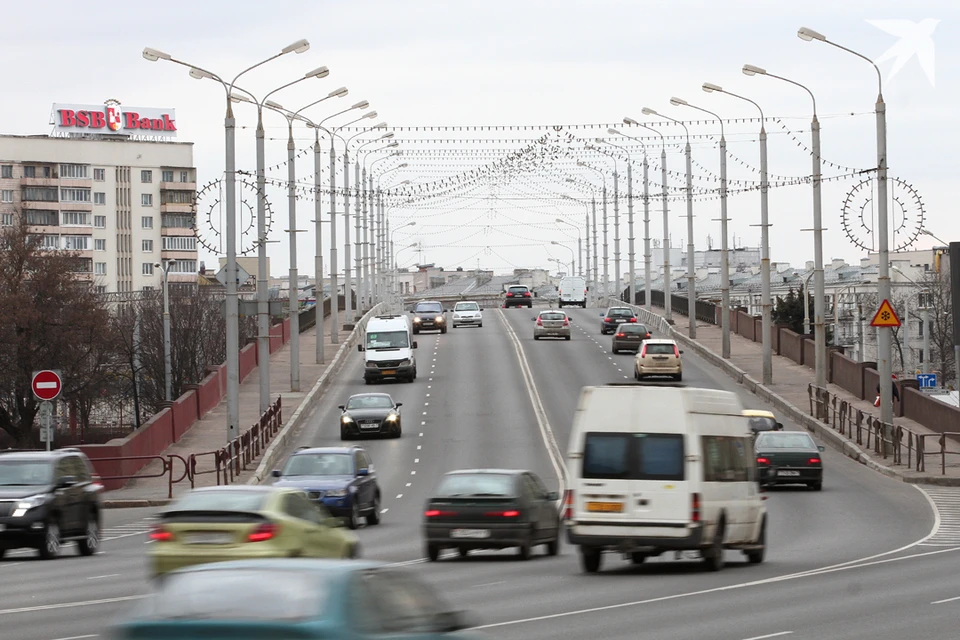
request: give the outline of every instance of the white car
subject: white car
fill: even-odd
[[[476,301],[462,301],[457,302],[453,310],[452,327],[455,328],[459,326],[471,326],[482,327],[482,309]]]

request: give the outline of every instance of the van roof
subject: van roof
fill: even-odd
[[[375,331],[382,331],[390,329],[397,330],[405,330],[409,327],[409,322],[406,316],[376,316],[368,321],[366,328],[366,332]]]

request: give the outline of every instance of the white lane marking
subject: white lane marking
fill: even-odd
[[[419,458],[415,458],[414,463],[419,463]]]
[[[41,605],[0,610],[0,616],[41,611],[69,608],[83,607],[104,604],[109,604],[141,599],[147,596],[143,595],[131,595],[129,596],[123,596],[93,600],[68,602]]]
[[[749,587],[766,585],[779,582],[874,566],[946,553],[960,551],[959,549],[947,549],[866,562],[859,560],[802,572],[713,588],[634,601],[539,616],[479,626],[472,629],[476,630],[529,623],[606,611],[712,594],[727,591],[737,590]],[[878,555],[889,555],[903,550],[899,549]],[[916,546],[916,542],[908,546]]]
[[[87,634],[89,635],[73,636],[54,639],[57,640],[80,640],[101,637],[97,634]]]
[[[412,470],[410,474],[412,475],[416,475],[416,471],[414,470]]]
[[[417,450],[421,450],[422,449],[422,445],[417,445]]]
[[[430,395],[432,394],[428,393],[427,392],[426,397],[430,397]]]
[[[388,508],[383,508],[380,513],[382,514],[387,512],[390,509]]]
[[[107,574],[105,575],[89,577],[85,578],[88,580],[95,580],[107,578],[116,577],[120,575],[121,574]]]
[[[485,583],[474,585],[472,585],[472,587],[477,588],[497,585],[504,584],[507,582],[505,581],[497,581],[493,582]]]
[[[539,395],[532,373],[524,355],[523,348],[514,330],[501,310],[498,314],[507,334],[513,343],[528,394],[531,401],[544,444],[552,463],[562,490],[566,488],[566,471],[563,462],[563,456],[555,438],[544,407]]]
[[[397,495],[396,499],[399,499],[403,497],[403,494],[402,493]]]
[[[423,437],[425,435],[422,433],[423,432],[419,433],[419,437]]]
[[[412,483],[407,482],[405,486],[408,487],[412,486]]]
[[[425,411],[421,414],[423,415],[427,415],[427,412]]]
[[[918,485],[914,485],[927,499],[935,514],[935,529],[929,539],[923,543],[924,546],[945,547],[960,546],[960,489],[953,487],[945,487],[927,486],[922,488]]]
[[[756,636],[749,638],[744,639],[747,640],[763,640],[771,638],[779,637],[793,634],[795,632],[789,631],[784,631],[760,636]]]
[[[425,402],[424,405],[425,406],[429,406],[429,402]]]
[[[960,596],[955,597],[936,601],[930,603],[932,604],[941,604],[955,601],[960,600]]]

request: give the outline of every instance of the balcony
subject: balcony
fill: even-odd
[[[20,205],[24,210],[54,210],[58,211],[60,207],[59,201],[21,200]],[[80,211],[84,209],[76,209]]]
[[[56,177],[51,177],[47,178],[43,177],[23,177],[20,181],[21,186],[26,187],[60,187],[60,180]]]
[[[194,214],[194,203],[161,203],[160,208],[161,213],[169,213],[173,214],[177,213],[186,214]]]
[[[197,186],[196,182],[170,182],[162,181],[160,184],[160,191],[190,191],[194,192],[197,190]]]

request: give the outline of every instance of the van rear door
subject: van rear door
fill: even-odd
[[[609,521],[675,524],[689,523],[691,508],[685,464],[685,434],[677,433],[586,432],[581,472],[581,492],[576,498],[579,517],[591,521]]]

